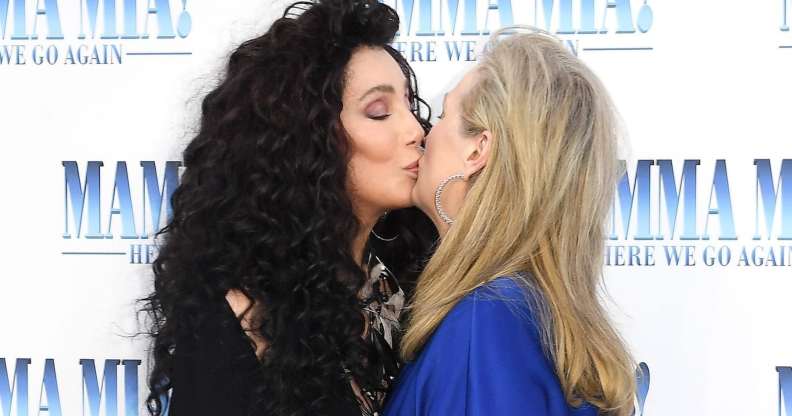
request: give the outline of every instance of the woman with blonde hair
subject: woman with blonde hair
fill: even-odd
[[[414,203],[433,219],[442,240],[419,280],[401,350],[407,363],[384,411],[387,416],[426,415],[631,415],[633,410],[634,380],[632,360],[599,300],[606,218],[619,172],[615,110],[597,76],[550,35],[507,28],[494,35],[480,62],[445,98],[443,115],[428,137],[413,195]]]

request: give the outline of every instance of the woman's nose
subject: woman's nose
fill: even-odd
[[[413,116],[411,112],[410,120],[408,124],[408,128],[405,134],[408,146],[414,146],[420,149],[423,147],[423,143],[425,138],[425,134],[423,128],[414,115]]]

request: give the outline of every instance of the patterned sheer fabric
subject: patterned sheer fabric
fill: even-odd
[[[363,397],[361,404],[362,416],[375,416],[379,415],[384,404],[385,397],[399,372],[400,364],[397,351],[401,330],[399,323],[399,318],[405,302],[405,295],[394,275],[369,247],[367,258],[368,280],[361,292],[361,306],[367,322],[367,327],[363,337],[375,347],[382,370],[382,382],[380,388],[373,391],[364,389],[358,391]]]

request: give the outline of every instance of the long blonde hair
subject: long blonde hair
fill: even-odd
[[[471,185],[462,208],[418,281],[409,324],[401,348],[404,359],[412,360],[454,305],[476,288],[500,276],[528,272],[529,284],[538,290],[545,304],[537,313],[545,346],[555,364],[556,371],[568,402],[576,406],[585,400],[610,415],[631,415],[635,386],[632,360],[600,301],[606,219],[620,170],[617,152],[617,117],[609,97],[597,77],[553,37],[545,33],[519,33],[500,39],[501,33],[495,33],[478,67],[478,82],[462,100],[463,133],[472,137],[488,129],[494,138],[487,164]]]

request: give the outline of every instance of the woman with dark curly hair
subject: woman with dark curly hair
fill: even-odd
[[[400,25],[394,10],[373,0],[320,0],[294,3],[262,36],[246,41],[231,54],[223,81],[203,99],[200,130],[183,153],[185,171],[172,199],[173,217],[159,235],[165,237],[154,265],[154,292],[144,300],[145,310],[153,320],[153,366],[149,380],[148,408],[153,415],[326,415],[377,414],[397,370],[398,315],[405,295],[393,276],[405,283],[415,277],[435,237],[431,222],[411,205],[411,192],[416,180],[422,140],[430,125],[419,113],[426,106],[417,94],[414,74],[402,56],[389,45]]]

